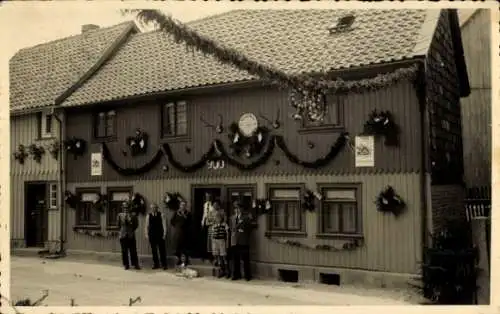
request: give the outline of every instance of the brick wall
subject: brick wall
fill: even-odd
[[[465,219],[464,198],[465,191],[463,187],[459,185],[439,185],[437,186],[433,186],[431,190],[432,208],[432,221],[433,233],[438,232],[442,229],[445,222],[449,219]]]

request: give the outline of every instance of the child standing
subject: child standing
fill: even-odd
[[[218,212],[215,216],[215,223],[212,227],[212,249],[215,262],[218,267],[219,271],[217,275],[220,278],[226,275],[227,267],[225,262],[227,251],[226,253],[228,233],[229,227],[224,221],[222,212]]]

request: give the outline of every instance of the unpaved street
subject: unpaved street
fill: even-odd
[[[203,278],[188,279],[176,276],[172,271],[155,271],[148,269],[137,271],[125,271],[122,267],[104,264],[76,262],[67,259],[51,260],[37,258],[12,256],[11,261],[12,272],[11,299],[15,301],[28,298],[34,301],[41,296],[43,290],[49,290],[49,295],[42,304],[52,306],[69,306],[72,298],[76,305],[94,306],[105,305],[114,306],[129,305],[129,300],[140,296],[141,301],[133,305],[163,306],[208,305],[230,306],[235,305],[376,305],[407,304],[402,295],[386,292],[372,292],[349,288],[313,285],[297,285],[258,280],[250,282],[241,281],[235,282],[225,279]]]

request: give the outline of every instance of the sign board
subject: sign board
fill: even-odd
[[[102,176],[102,153],[98,152],[100,153],[92,153],[91,156],[91,176]]]
[[[355,136],[355,167],[374,167],[375,165],[374,136]]]

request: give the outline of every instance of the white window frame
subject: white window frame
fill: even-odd
[[[41,138],[51,138],[53,137],[54,127],[54,119],[55,118],[51,117],[51,130],[50,132],[46,132],[47,122],[47,117],[52,115],[51,114],[51,113],[46,111],[41,113],[41,119],[40,124],[41,122],[40,129],[40,134]]]
[[[58,184],[56,183],[49,183],[49,209],[57,209],[58,207]]]

